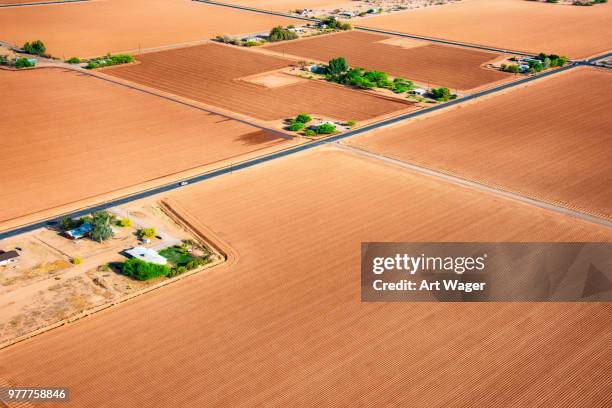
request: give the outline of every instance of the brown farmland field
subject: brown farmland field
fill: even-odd
[[[600,4],[595,7],[582,7],[521,0],[470,0],[438,7],[434,7],[361,20],[359,25],[368,27],[489,46],[518,51],[555,53],[575,58],[582,58],[601,53],[612,49],[612,9],[612,3]]]
[[[285,86],[270,88],[241,79],[290,66],[290,60],[241,49],[237,47],[211,43],[203,45],[139,55],[137,59],[141,64],[121,66],[104,71],[105,73],[170,93],[266,121],[277,120],[290,117],[302,112],[321,115],[341,120],[353,120],[362,121],[404,110],[416,109],[408,102],[389,99],[327,83],[295,77],[299,81]]]
[[[612,305],[608,303],[360,303],[360,242],[367,241],[521,241],[612,240],[611,230],[454,185],[327,147],[191,186],[171,196],[167,203],[208,237],[219,240],[230,257],[226,265],[177,282],[162,289],[0,351],[0,377],[18,384],[60,384],[70,388],[71,407],[120,406],[124,408],[150,406],[179,407],[224,406],[241,407],[336,406],[373,406],[484,407],[569,406],[608,407],[611,401],[607,388],[612,362],[608,345],[612,339]]]
[[[281,147],[288,141],[275,134],[217,115],[191,108],[77,72],[59,69],[40,69],[20,72],[0,70],[0,92],[4,101],[10,101],[10,107],[0,110],[0,133],[3,145],[3,158],[0,162],[0,203],[0,222],[42,210],[136,185],[140,183],[219,161],[264,148]]]
[[[576,68],[570,71],[503,94],[446,112],[437,116],[374,132],[352,139],[349,143],[396,158],[544,200],[612,219],[612,123],[609,118],[612,107],[612,72],[601,69]]]
[[[398,76],[433,86],[443,86],[457,90],[468,90],[513,78],[513,75],[482,67],[485,63],[500,58],[500,54],[416,41],[409,47],[387,43],[395,37],[356,31],[332,35],[318,36],[302,40],[283,42],[265,47],[264,49],[316,60],[326,62],[333,58],[341,56],[345,57],[349,66],[380,70],[394,76]]]
[[[297,23],[292,19],[241,11],[229,8],[209,5],[187,0],[100,0],[88,2],[28,7],[6,8],[0,10],[0,40],[18,45],[34,39],[40,39],[46,44],[48,52],[57,57],[87,57],[103,55],[109,52],[136,52],[140,49],[168,46],[173,44],[207,40],[218,34],[238,34],[265,31],[276,25]]]
[[[265,10],[269,10],[283,12],[289,12],[297,9],[312,8],[310,9],[325,8],[347,6],[351,6],[351,0],[228,0],[224,3],[234,4]]]

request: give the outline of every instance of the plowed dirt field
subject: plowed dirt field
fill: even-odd
[[[539,81],[518,89],[445,112],[436,117],[426,118],[392,128],[381,130],[351,139],[347,142],[389,156],[498,187],[612,219],[612,122],[609,115],[612,110],[612,72],[601,69],[577,68],[565,73]]]
[[[141,64],[121,66],[104,71],[105,73],[170,93],[267,121],[289,118],[303,112],[311,114],[318,114],[336,119],[362,121],[401,111],[415,109],[413,105],[407,102],[385,98],[341,86],[297,77],[297,82],[284,86],[272,88],[256,84],[247,79],[255,75],[288,67],[292,61],[281,58],[241,49],[237,47],[212,43],[203,45],[159,52],[142,54],[137,57]]]
[[[241,11],[229,8],[209,5],[187,0],[99,0],[95,1],[28,7],[4,8],[0,10],[0,40],[20,46],[27,41],[40,38],[46,45],[48,53],[60,58],[100,56],[107,53],[130,52],[182,43],[207,40],[218,34],[239,34],[257,32],[266,32],[276,25],[296,24],[297,20],[269,15]]]
[[[0,110],[0,129],[3,157],[0,161],[0,222],[42,210],[135,185],[140,183],[264,148],[281,147],[288,141],[276,134],[220,116],[191,108],[80,73],[59,69],[42,69],[19,72],[0,70],[0,92],[3,101],[10,101],[10,107]]]
[[[609,51],[612,47],[612,3],[586,7],[520,0],[470,0],[438,7],[434,7],[360,20],[357,24],[362,26],[476,44],[492,46],[499,48],[536,53],[542,52],[566,55],[571,58],[581,58]]]
[[[318,36],[301,40],[284,42],[264,47],[264,49],[316,60],[326,62],[333,58],[344,56],[350,66],[378,70],[433,86],[441,86],[463,91],[506,80],[513,79],[513,75],[483,67],[488,62],[499,58],[503,55],[480,51],[425,42],[412,41],[410,46],[402,46],[400,41],[393,45],[392,37],[358,31],[353,31],[332,35]]]
[[[485,407],[568,406],[609,407],[608,374],[612,368],[609,345],[612,338],[612,305],[605,303],[480,303],[476,304],[412,303],[360,303],[360,242],[365,241],[522,241],[611,240],[611,230],[415,174],[375,161],[332,150],[305,153],[189,187],[168,200],[174,208],[207,235],[221,240],[231,259],[223,266],[175,283],[150,294],[0,351],[0,377],[22,384],[59,384],[70,388],[71,407],[98,407],[305,406],[372,406]]]

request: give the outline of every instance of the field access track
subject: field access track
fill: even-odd
[[[398,126],[379,130],[347,139],[346,143],[410,163],[448,173],[565,207],[612,220],[612,123],[609,119],[609,113],[612,109],[612,72],[596,68],[578,67],[562,73],[509,90],[504,94],[458,106],[436,117],[414,120]]]
[[[285,119],[300,113],[318,114],[335,119],[361,121],[410,110],[416,109],[412,103],[376,96],[368,93],[329,83],[301,78],[282,73],[274,74],[285,77],[293,83],[276,87],[268,87],[250,82],[247,78],[288,67],[293,61],[231,46],[210,43],[197,46],[138,55],[139,64],[115,67],[104,71],[104,73],[220,108],[266,121]]]
[[[349,66],[377,70],[432,86],[442,86],[457,90],[464,91],[512,79],[513,75],[483,67],[486,63],[499,58],[503,55],[488,52],[397,37],[369,33],[361,31],[352,31],[336,34],[319,36],[269,45],[262,48],[267,50],[325,62],[340,56],[345,57]]]
[[[107,407],[300,406],[338,407],[349,401],[356,406],[500,407],[565,406],[609,407],[611,401],[607,386],[612,365],[608,350],[612,335],[612,304],[603,303],[360,303],[360,245],[361,241],[610,241],[610,229],[427,177],[378,161],[323,147],[194,185],[169,195],[167,203],[198,230],[221,244],[230,257],[226,264],[0,351],[0,376],[20,384],[58,384],[70,388],[71,407]]]
[[[10,109],[0,109],[0,131],[3,143],[3,158],[0,162],[1,185],[0,192],[0,222],[91,197],[138,185],[142,183],[258,150],[283,148],[294,144],[277,134],[230,119],[172,102],[78,72],[56,68],[14,72],[0,69],[0,90],[3,100],[11,101]]]

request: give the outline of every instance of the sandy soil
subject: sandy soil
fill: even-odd
[[[609,113],[612,108],[612,73],[601,69],[584,69],[571,71],[498,96],[455,109],[432,118],[427,118],[393,128],[384,129],[351,139],[349,143],[390,156],[485,183],[612,219],[612,124],[609,119]]]
[[[544,3],[521,0],[470,0],[438,7],[434,7],[360,20],[358,25],[388,30],[471,43],[488,45],[506,49],[537,53],[542,52],[562,54],[574,58],[581,58],[597,54],[612,49],[612,26],[608,22],[612,20],[612,3],[603,4],[596,7],[580,7],[565,5],[551,5]]]
[[[423,46],[407,48],[401,45],[392,45],[387,42],[395,38],[358,31],[352,31],[333,35],[319,36],[297,41],[290,41],[264,47],[264,49],[299,56],[305,59],[313,59],[326,62],[339,56],[344,56],[350,66],[381,70],[392,75],[432,85],[441,86],[463,91],[500,81],[512,79],[512,75],[481,67],[486,63],[501,56],[497,54],[462,48],[421,42]]]
[[[292,117],[300,113],[318,114],[340,120],[351,120],[362,121],[405,110],[415,109],[414,105],[406,102],[378,97],[367,93],[319,81],[300,81],[292,85],[275,88],[269,88],[239,80],[242,78],[286,67],[293,61],[231,46],[212,43],[203,45],[153,53],[147,53],[137,56],[141,64],[112,68],[103,72],[131,81],[259,119],[269,121]]]
[[[46,6],[8,8],[0,10],[0,40],[19,45],[34,39],[41,39],[47,46],[47,51],[53,55],[61,58],[95,56],[101,55],[111,52],[132,51],[194,41],[207,40],[219,34],[238,34],[265,31],[276,25],[296,23],[296,20],[274,16],[240,11],[224,7],[212,6],[188,0],[104,0],[98,1]]]
[[[192,186],[171,197],[170,203],[191,222],[229,248],[230,261],[222,266],[78,322],[0,351],[0,377],[17,384],[61,384],[71,388],[71,405],[76,407],[209,406],[338,406],[347,401],[364,406],[524,406],[543,405],[606,407],[611,401],[606,387],[612,363],[608,346],[612,336],[611,305],[606,303],[372,304],[360,303],[359,250],[361,241],[519,241],[612,240],[611,230],[450,184],[339,151],[312,151]]]
[[[205,112],[80,73],[59,69],[44,69],[22,72],[0,71],[0,86],[4,100],[11,100],[11,109],[0,109],[0,132],[3,142],[3,158],[0,162],[1,185],[0,192],[0,222],[38,211],[124,188],[264,148],[285,147],[286,140],[275,134],[217,115]]]

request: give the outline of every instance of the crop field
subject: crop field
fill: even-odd
[[[354,405],[381,406],[523,406],[543,405],[609,407],[608,374],[612,368],[608,347],[612,334],[612,306],[608,303],[360,303],[360,242],[367,241],[558,241],[612,239],[609,229],[454,185],[326,147],[191,186],[169,196],[168,203],[197,229],[221,243],[230,260],[221,266],[12,347],[0,351],[0,377],[26,384],[59,384],[70,388],[72,406],[97,406],[103,400],[107,406],[338,406],[349,400]],[[142,316],[156,316],[154,324]]]
[[[345,57],[349,66],[380,70],[387,73],[434,86],[443,86],[457,90],[467,90],[511,79],[513,75],[486,68],[482,65],[503,56],[498,54],[413,40],[404,40],[400,38],[357,31],[352,31],[333,35],[318,36],[302,40],[284,42],[265,47],[264,49],[326,62],[333,58],[341,56]]]
[[[573,58],[583,58],[604,52],[612,48],[612,27],[609,23],[612,19],[612,3],[600,4],[595,7],[582,7],[521,0],[470,0],[438,7],[432,7],[413,11],[360,20],[358,25],[393,31],[490,46],[517,51],[556,53]]]
[[[416,109],[413,104],[399,100],[394,100],[319,81],[295,77],[289,77],[298,81],[279,87],[267,87],[253,82],[250,78],[256,75],[281,69],[290,66],[290,60],[241,49],[237,47],[212,43],[203,45],[139,55],[137,59],[141,64],[113,67],[104,73],[224,109],[267,121],[284,119],[302,112],[322,115],[333,119],[362,121],[397,112]]]
[[[139,50],[210,39],[218,34],[238,34],[263,31],[268,31],[275,25],[295,24],[296,20],[263,14],[250,13],[224,7],[213,6],[187,0],[100,0],[96,1],[27,7],[5,8],[0,10],[0,40],[13,44],[20,45],[34,39],[41,39],[47,46],[47,51],[54,56],[62,58],[99,56],[110,52],[135,52]]]
[[[446,112],[437,116],[374,132],[351,139],[350,143],[382,154],[498,187],[612,219],[612,123],[608,117],[612,107],[612,72],[593,68],[579,68],[506,93]]]
[[[288,141],[275,134],[227,118],[188,107],[80,73],[61,69],[42,69],[22,72],[0,70],[0,88],[3,100],[11,102],[10,109],[0,109],[0,132],[3,144],[3,157],[0,161],[1,186],[0,191],[0,222],[39,211],[125,188],[264,148],[282,148]]]
[[[223,2],[229,4],[233,4],[265,10],[269,10],[283,12],[287,12],[299,9],[309,8],[313,9],[335,7],[350,5],[352,0],[224,0]]]

